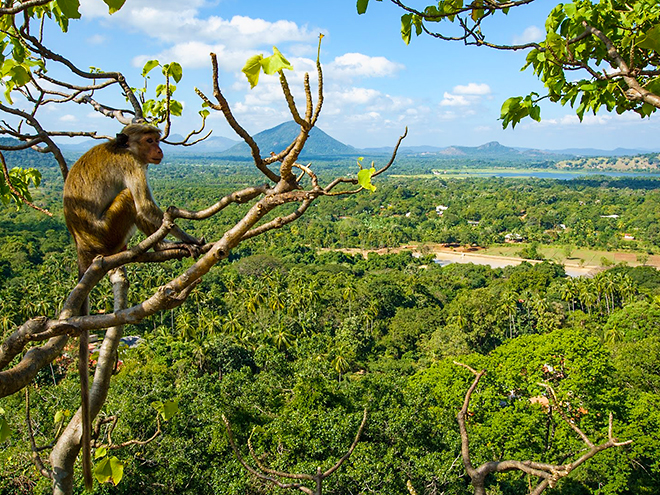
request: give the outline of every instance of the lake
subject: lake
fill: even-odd
[[[500,169],[454,170],[448,169],[446,173],[434,174],[435,177],[458,178],[471,178],[469,177],[482,178],[494,177],[503,178],[541,178],[548,179],[569,180],[582,177],[594,177],[599,176],[615,178],[620,177],[660,178],[660,173],[646,172],[593,171],[542,170],[538,169]]]

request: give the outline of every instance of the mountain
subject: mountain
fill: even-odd
[[[604,150],[589,148],[569,148],[571,149],[556,150],[557,153],[560,153],[582,157],[583,156],[615,157],[624,156],[631,156],[649,153],[654,151],[650,150],[634,149],[617,148],[613,150]]]
[[[300,158],[333,158],[339,156],[357,156],[361,151],[338,141],[315,126],[311,131]],[[271,152],[278,153],[287,147],[298,135],[300,128],[295,122],[289,121],[261,132],[253,136],[261,151],[263,156],[267,156]],[[239,143],[220,154],[224,157],[243,158],[248,158],[252,155],[246,143]]]
[[[181,146],[173,146],[165,144],[162,145],[165,155],[181,155],[185,154],[196,155],[220,153],[236,145],[240,141],[227,138],[223,136],[212,136],[192,146],[185,147]],[[175,142],[179,142],[183,140],[183,136],[177,135],[173,135],[167,140]]]

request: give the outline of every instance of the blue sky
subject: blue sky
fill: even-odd
[[[542,90],[542,85],[530,71],[520,72],[526,53],[502,52],[437,41],[426,37],[414,38],[409,47],[402,43],[399,32],[401,11],[387,1],[372,1],[366,15],[357,16],[354,0],[185,0],[128,0],[120,12],[110,17],[102,0],[81,0],[83,19],[73,22],[65,36],[52,29],[45,34],[50,47],[84,68],[91,66],[123,72],[132,86],[141,86],[140,70],[145,61],[155,58],[165,63],[175,60],[183,65],[184,76],[176,95],[184,104],[184,117],[175,121],[174,133],[184,134],[198,125],[197,113],[201,102],[192,89],[196,86],[212,97],[209,51],[217,52],[221,70],[219,83],[239,122],[252,134],[290,119],[276,77],[264,77],[253,91],[240,71],[248,57],[257,53],[270,54],[275,44],[293,64],[295,71],[287,74],[289,82],[302,103],[302,74],[308,70],[313,76],[318,33],[324,34],[321,58],[324,67],[325,103],[318,127],[346,144],[361,148],[392,145],[407,124],[410,130],[406,145],[479,145],[493,140],[509,146],[555,149],[574,147],[617,148],[656,148],[660,128],[656,116],[643,120],[634,115],[600,114],[586,117],[581,125],[571,108],[545,104],[541,124],[526,120],[514,129],[502,130],[498,120],[501,103],[509,97]],[[556,2],[541,0],[486,25],[485,32],[496,40],[507,43],[539,38],[547,14]],[[108,134],[116,132],[117,123],[94,114],[89,107],[73,105],[48,114],[48,126],[63,129],[95,129]],[[207,122],[216,135],[238,139],[217,113]],[[150,88],[161,81],[154,75]]]

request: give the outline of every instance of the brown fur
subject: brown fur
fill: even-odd
[[[162,225],[163,213],[154,201],[147,179],[147,168],[149,163],[159,164],[163,157],[159,144],[160,131],[153,127],[141,124],[132,124],[124,128],[117,138],[94,147],[85,153],[71,168],[64,185],[64,213],[66,224],[74,239],[77,251],[80,279],[97,255],[107,256],[125,250],[129,240],[137,228],[147,235],[151,235]],[[91,468],[91,421],[89,409],[88,361],[89,334],[85,331],[80,334],[79,369],[81,382],[83,471],[86,489],[91,490],[93,483]],[[201,242],[175,226],[170,233],[185,243],[197,245]],[[81,314],[88,314],[88,300],[81,309]]]

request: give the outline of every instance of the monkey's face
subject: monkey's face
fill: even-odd
[[[163,157],[163,153],[160,147],[160,140],[158,134],[147,134],[140,137],[139,152],[141,160],[145,163],[159,164]]]

